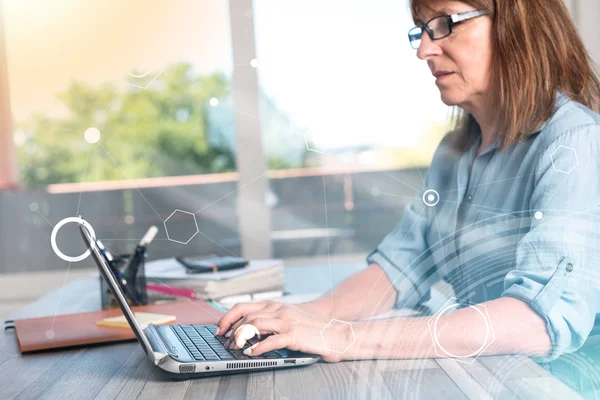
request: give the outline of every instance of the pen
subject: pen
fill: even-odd
[[[145,255],[146,248],[148,244],[150,244],[158,232],[158,228],[155,226],[151,226],[146,233],[142,238],[139,243],[136,247],[132,256],[125,270],[124,275],[130,279],[134,279],[137,274],[137,270],[139,266],[140,261]]]
[[[132,299],[136,305],[141,304],[145,302],[145,291],[141,292],[136,289],[138,286],[136,282],[137,280],[139,267],[143,263],[146,256],[146,251],[147,245],[151,243],[158,231],[157,226],[151,226],[136,247],[133,254],[130,258],[124,272],[124,276],[128,283]]]
[[[159,229],[155,226],[151,226],[141,240],[139,244],[139,246],[143,247],[147,247],[148,244],[150,244],[156,235]]]

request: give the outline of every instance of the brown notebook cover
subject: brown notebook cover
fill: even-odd
[[[135,339],[133,332],[130,328],[96,326],[96,321],[106,318],[122,315],[120,308],[107,310],[49,317],[15,320],[15,329],[21,353],[51,349],[92,344],[116,342]],[[132,311],[176,315],[176,320],[173,324],[212,324],[217,322],[223,313],[204,301],[187,301],[183,302],[174,302],[163,304],[132,307]]]

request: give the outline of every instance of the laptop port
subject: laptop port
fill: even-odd
[[[191,373],[195,372],[195,365],[193,364],[184,364],[179,366],[179,372],[182,373]]]
[[[296,360],[294,359],[286,359],[285,361],[284,359],[284,364],[296,364]]]

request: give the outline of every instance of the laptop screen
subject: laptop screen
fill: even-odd
[[[133,313],[120,289],[115,277],[105,259],[103,255],[101,254],[98,246],[90,233],[83,223],[80,223],[80,230],[85,244],[91,251],[92,256],[95,262],[112,293],[123,313],[138,340],[147,354],[152,354],[153,351],[149,341],[135,318]]]

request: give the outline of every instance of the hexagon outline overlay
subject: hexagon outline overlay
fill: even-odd
[[[451,297],[427,322],[436,355],[441,358],[450,358],[462,363],[469,365],[473,364],[478,357],[495,341],[495,334],[491,326],[491,321],[487,307],[483,304],[478,304],[469,306],[470,308],[474,308],[483,317],[486,324],[486,340],[479,349],[477,349],[474,353],[464,356],[457,356],[450,353],[442,347],[436,337],[435,331],[435,327],[440,316],[448,309],[458,305],[458,303],[450,303],[454,300],[458,300],[454,297]],[[472,358],[470,361],[461,360],[461,358]],[[435,319],[434,328],[432,328],[431,322]],[[478,307],[482,307],[483,311],[478,308]],[[441,350],[442,354],[437,350]]]
[[[171,241],[186,245],[199,233],[199,229],[195,214],[185,211],[179,209],[175,209],[163,222],[167,236],[167,239]],[[196,232],[185,242],[170,238],[168,231],[167,224],[166,224],[169,219],[178,211],[182,213],[188,214],[192,215],[196,228]]]
[[[148,88],[164,71],[164,66],[154,77],[153,79],[144,86],[138,85],[130,82],[126,82],[131,86],[132,86],[143,89],[144,90]],[[129,73],[128,75],[133,78],[140,79],[148,75],[149,73],[148,71],[147,73],[138,75],[136,75]]]
[[[312,149],[309,145],[306,134],[308,132],[304,132],[303,136],[304,138],[305,144],[308,151],[311,151],[319,154],[323,154],[327,149],[327,147],[324,147],[322,150]]]
[[[354,334],[353,328],[351,323],[346,321],[340,320],[334,318],[330,320],[320,332],[320,333],[324,347],[328,350],[339,354],[343,354],[355,343],[356,339],[356,338]],[[351,343],[341,352],[330,348],[326,345],[325,340],[323,334],[323,332],[333,321],[349,325],[351,330],[352,338],[353,339]]]
[[[578,157],[575,149],[571,147],[560,145],[550,156],[553,168],[555,171],[566,174],[570,174],[577,166],[579,163]],[[575,157],[576,162],[575,163],[571,168],[569,171],[564,171],[556,168],[553,158],[554,154],[562,148],[567,149],[572,151]]]

